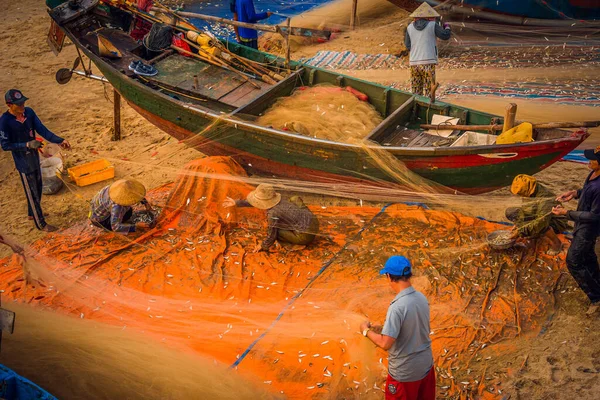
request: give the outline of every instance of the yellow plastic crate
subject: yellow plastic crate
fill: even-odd
[[[68,169],[68,175],[75,182],[77,186],[85,186],[102,181],[113,178],[115,174],[114,167],[107,160],[101,159],[74,167]]]

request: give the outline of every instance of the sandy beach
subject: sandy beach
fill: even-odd
[[[71,166],[101,158],[109,160],[116,166],[116,178],[128,177],[138,179],[151,189],[173,181],[185,163],[202,156],[198,151],[190,149],[148,122],[125,103],[122,108],[122,141],[111,141],[113,89],[110,85],[77,77],[65,86],[54,81],[58,68],[70,67],[77,55],[75,46],[67,41],[62,52],[56,57],[49,49],[46,40],[50,19],[42,2],[35,0],[24,0],[19,2],[7,1],[0,2],[0,13],[5,17],[0,32],[0,92],[17,87],[30,99],[28,104],[50,130],[70,141],[73,150],[63,152],[65,164]],[[600,390],[600,317],[586,317],[587,299],[567,273],[554,293],[556,303],[552,315],[538,336],[522,336],[507,345],[513,350],[507,356],[499,349],[487,349],[481,356],[492,357],[479,367],[502,378],[502,389],[509,399],[566,399],[575,396],[581,399],[596,399]],[[320,44],[294,44],[293,59],[313,57],[318,51],[352,51],[358,53],[396,53],[403,49],[401,22],[409,13],[388,2],[381,0],[360,5],[360,28],[352,32],[342,32],[329,42]],[[578,83],[585,85],[586,79],[599,77],[600,67],[594,62],[573,65],[564,63],[532,68],[456,68],[442,62],[437,79],[447,87],[467,81],[472,86],[518,80]],[[518,119],[538,122],[600,119],[600,106],[561,104],[557,102],[465,94],[444,94],[442,100],[491,113],[502,114],[507,104],[513,102],[518,105]],[[0,230],[26,245],[45,236],[28,220],[26,199],[10,153],[0,151]],[[42,204],[49,223],[64,229],[87,217],[90,198],[107,183],[100,183],[85,187],[69,185],[56,195],[44,196]],[[586,165],[559,161],[536,177],[556,193],[580,187],[588,173]],[[348,21],[348,0],[306,13],[294,19],[294,23],[310,26],[322,25],[344,27]],[[339,70],[348,75],[396,87],[407,87],[408,69]],[[591,137],[580,147],[589,148],[600,144],[600,128],[593,128]],[[2,246],[0,257],[9,256],[9,251]],[[506,188],[494,195],[511,195]]]

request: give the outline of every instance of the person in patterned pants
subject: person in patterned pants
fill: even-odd
[[[406,48],[409,52],[409,59],[411,74],[411,90],[414,94],[418,95],[431,97],[431,91],[432,87],[435,83],[435,68],[438,61],[438,55],[436,42],[437,38],[444,40],[448,40],[452,34],[448,23],[442,27],[435,19],[440,16],[433,8],[424,2],[415,12],[410,15],[414,20],[407,28],[405,35],[405,44]]]
[[[435,77],[435,64],[428,64],[424,65],[410,65],[411,79],[411,89],[412,93],[423,96],[431,97],[431,91],[432,85],[434,85],[436,80]]]

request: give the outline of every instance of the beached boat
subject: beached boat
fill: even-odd
[[[251,77],[249,82],[233,71],[167,50],[148,60],[142,45],[127,35],[133,16],[123,10],[94,0],[83,0],[71,5],[59,0],[48,0],[49,11],[53,20],[74,44],[94,63],[104,76],[138,113],[170,135],[190,143],[206,155],[230,155],[251,172],[321,182],[356,182],[381,185],[394,179],[375,163],[361,145],[319,139],[258,125],[255,119],[279,98],[288,95],[299,86],[310,86],[327,83],[343,87],[349,87],[368,95],[369,101],[385,119],[368,135],[372,149],[386,151],[418,175],[459,191],[476,194],[507,186],[518,173],[534,174],[553,164],[579,145],[589,135],[558,129],[534,129],[534,142],[503,145],[472,145],[467,139],[476,134],[458,131],[449,140],[426,132],[419,126],[430,123],[434,114],[456,117],[461,124],[476,125],[502,124],[502,117],[442,102],[431,103],[430,99],[329,71],[291,62],[292,72],[280,82],[272,85]],[[227,43],[229,50],[248,59],[274,66],[283,65],[284,60],[234,43]],[[159,72],[156,76],[148,78],[135,75],[127,68],[133,60],[142,60],[153,65]],[[122,53],[120,58],[99,56],[98,35],[108,40]],[[482,129],[474,143],[491,142]]]

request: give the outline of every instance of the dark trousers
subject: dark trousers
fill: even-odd
[[[239,41],[239,44],[252,48],[258,50],[258,43],[257,39],[252,39],[254,40],[246,41]]]
[[[42,181],[41,170],[39,170],[29,173],[23,173],[19,172],[19,176],[20,176],[28,203],[28,216],[32,216],[37,229],[41,229],[47,226],[41,206],[41,201],[43,184]]]
[[[112,231],[111,218],[109,217],[99,223],[93,222],[95,226],[101,227],[109,231]],[[133,209],[131,208],[124,214],[123,219],[124,220],[120,222],[126,223],[130,221],[133,215]]]
[[[575,233],[566,257],[566,263],[569,271],[582,290],[588,297],[592,303],[600,302],[600,268],[595,251],[595,245],[597,236],[593,233],[589,233],[584,230],[580,230]]]

